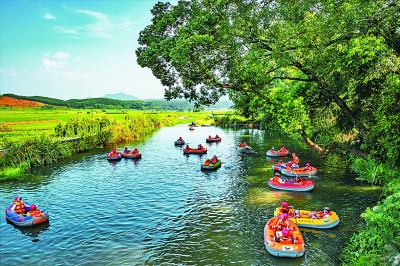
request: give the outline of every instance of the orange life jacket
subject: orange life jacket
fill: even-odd
[[[19,214],[24,213],[26,212],[25,208],[25,204],[21,199],[20,201],[16,201],[14,202],[15,206],[14,211],[15,212]]]
[[[293,242],[291,237],[287,237],[281,236],[279,238],[279,243],[284,244],[292,244]]]
[[[299,163],[299,157],[295,156],[294,156],[292,160],[293,164],[298,165]]]
[[[286,220],[279,220],[278,225],[277,223],[278,229],[283,230],[285,228],[289,228],[290,225],[288,221]]]

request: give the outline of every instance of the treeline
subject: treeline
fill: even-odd
[[[183,97],[201,104],[215,103],[222,95],[228,94],[234,103],[235,109],[249,119],[259,119],[265,128],[274,128],[299,138],[325,156],[332,152],[345,153],[358,179],[383,187],[388,200],[380,203],[381,207],[367,213],[367,228],[363,228],[349,242],[340,261],[345,265],[390,265],[400,251],[399,212],[387,212],[387,216],[382,215],[387,208],[399,209],[399,203],[395,203],[400,196],[400,109],[398,104],[400,100],[400,33],[399,29],[400,11],[399,1],[386,0],[366,1],[361,0],[339,1],[332,0],[320,1],[309,0],[297,1],[278,0],[272,1],[193,0],[189,1],[178,0],[176,4],[158,2],[151,11],[153,15],[152,22],[140,32],[139,45],[136,51],[138,63],[143,67],[148,67],[167,89],[165,95],[171,99]]]
[[[64,100],[40,96],[23,96],[12,94],[3,94],[13,98],[34,101],[40,102],[52,106],[61,106],[70,108],[83,109],[123,109],[146,110],[169,111],[177,111],[200,110],[206,109],[204,106],[196,107],[193,104],[186,100],[171,100],[169,101],[161,99],[147,100],[121,100],[106,98],[98,98],[74,99]],[[232,103],[228,101],[221,101],[212,106],[215,108],[231,108]]]

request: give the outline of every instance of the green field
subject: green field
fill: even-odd
[[[106,118],[117,122],[122,123],[127,119],[134,119],[147,116],[156,116],[157,120],[164,121],[163,125],[173,125],[181,123],[188,123],[193,121],[198,124],[210,124],[213,122],[210,118],[211,112],[181,112],[175,111],[155,112],[132,110],[79,110],[62,108],[49,110],[49,109],[34,108],[30,109],[14,108],[6,108],[1,109],[0,124],[0,149],[6,149],[7,143],[17,141],[31,137],[44,135],[51,137],[55,137],[55,127],[60,124],[64,125],[72,119],[99,119]]]

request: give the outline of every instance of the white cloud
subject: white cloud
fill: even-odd
[[[79,63],[80,59],[79,57],[71,58],[70,54],[62,51],[56,52],[49,52],[43,55],[42,62],[42,68],[35,72],[42,77],[46,77],[51,80],[68,80],[77,81],[90,80],[92,75],[80,71],[72,70],[70,63],[74,66],[74,63]],[[68,59],[72,59],[71,61]]]
[[[67,63],[68,62],[63,61],[57,61],[51,60],[47,58],[43,58],[42,63],[42,64],[45,68],[45,69],[49,70],[54,69],[59,69],[64,67]]]
[[[56,32],[61,33],[69,34],[78,36],[79,34],[79,29],[78,29],[74,27],[67,28],[62,26],[56,26],[53,28]]]
[[[59,51],[54,53],[50,52],[45,54],[42,60],[42,63],[43,67],[47,70],[55,70],[64,68],[69,62],[67,59],[71,56],[67,53],[62,51]]]
[[[62,60],[67,59],[71,56],[69,54],[61,51],[57,52],[53,55],[53,59],[54,58]]]
[[[92,22],[87,24],[72,26],[68,27],[60,25],[56,26],[53,28],[56,32],[66,34],[72,35],[78,38],[101,38],[108,39],[112,37],[113,25],[108,16],[102,13],[89,10],[75,10],[75,12],[83,15],[92,19]]]
[[[47,12],[43,15],[43,19],[50,20],[54,20],[57,18],[55,16],[48,12]]]

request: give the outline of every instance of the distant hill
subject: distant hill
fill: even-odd
[[[107,94],[102,97],[102,98],[106,98],[120,100],[137,100],[138,98],[134,96],[126,94],[121,92],[122,93],[111,94]]]
[[[203,106],[199,109],[194,107],[194,104],[187,101],[188,100],[177,99],[169,101],[164,99],[144,100],[123,100],[108,98],[109,97],[64,100],[40,96],[23,96],[11,94],[0,95],[4,101],[0,101],[0,106],[13,107],[32,107],[36,106],[39,107],[52,108],[52,106],[58,106],[83,109],[83,108],[104,109],[124,109],[147,110],[163,110],[186,111],[196,109],[200,110],[205,109],[209,109],[213,110],[218,109],[230,109],[232,105],[232,101],[220,101],[215,104],[208,107]],[[26,100],[25,102],[21,100]]]
[[[12,97],[6,96],[2,95],[4,96],[0,96],[0,106],[13,107],[23,108],[27,108],[40,107],[45,106],[45,104],[40,102],[27,100],[14,98]]]

